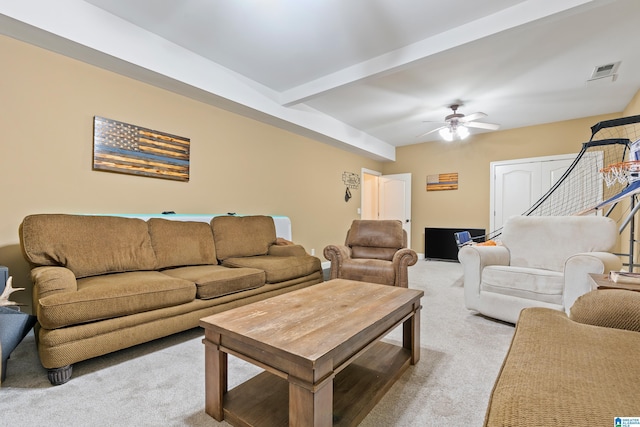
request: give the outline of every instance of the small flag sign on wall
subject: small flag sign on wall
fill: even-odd
[[[427,176],[427,180],[426,191],[458,190],[458,173],[442,173],[444,174],[430,175]]]
[[[94,160],[93,169],[144,176],[183,181],[189,181],[190,139],[152,130],[129,124],[96,116],[94,116]]]

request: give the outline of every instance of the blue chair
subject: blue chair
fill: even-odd
[[[463,232],[458,232],[454,233],[454,237],[458,248],[460,248],[465,245],[470,244],[472,243],[472,239],[471,235],[469,231],[461,231]]]

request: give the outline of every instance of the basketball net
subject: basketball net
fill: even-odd
[[[610,187],[615,184],[618,183],[625,185],[640,180],[640,138],[630,145],[629,161],[614,163],[600,170],[600,175],[608,187]]]
[[[632,161],[619,162],[600,169],[600,175],[608,187],[618,183],[625,185],[640,179],[640,160],[630,160]]]

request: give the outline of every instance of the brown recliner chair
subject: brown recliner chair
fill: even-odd
[[[324,255],[331,263],[330,279],[339,278],[404,287],[408,287],[408,267],[417,263],[417,254],[411,249],[407,248],[407,236],[399,220],[354,220],[347,234],[345,245],[329,245],[324,250]]]

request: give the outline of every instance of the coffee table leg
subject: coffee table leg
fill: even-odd
[[[330,379],[319,386],[314,393],[306,387],[290,382],[289,385],[289,426],[314,427],[331,427],[333,424],[333,380]]]
[[[414,365],[420,360],[420,306],[414,309],[414,314],[403,323],[403,347],[409,349],[411,352],[411,364]]]
[[[223,403],[224,395],[227,391],[227,354],[219,349],[218,345],[204,338],[203,342],[205,345],[205,412],[218,421],[222,421],[224,417]]]

